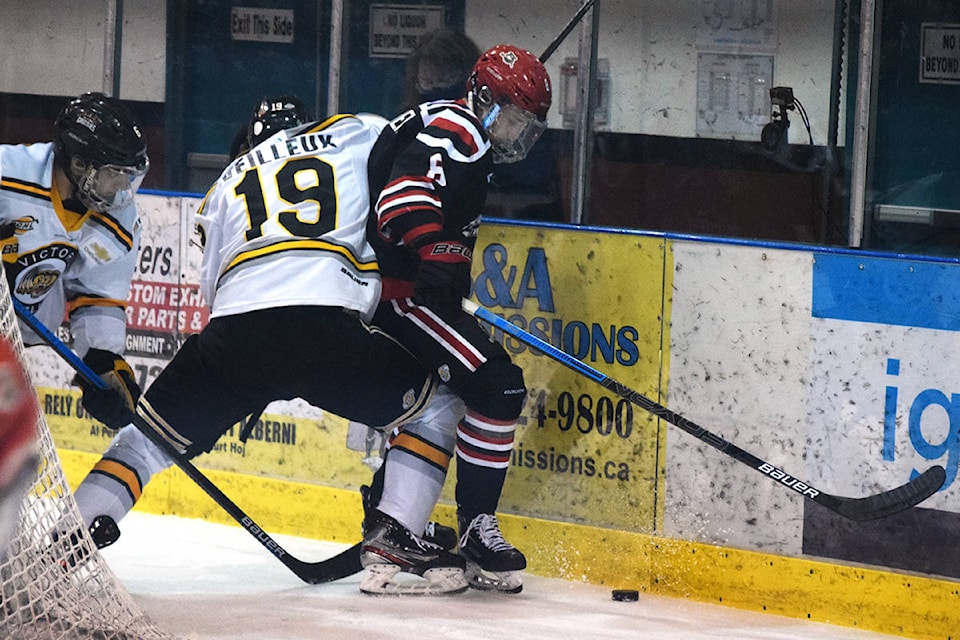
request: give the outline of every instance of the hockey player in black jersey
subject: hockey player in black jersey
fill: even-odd
[[[448,407],[455,426],[447,434],[406,428],[393,432],[383,467],[374,481],[365,522],[362,561],[366,567],[384,561],[391,551],[383,545],[384,520],[376,506],[397,511],[396,504],[403,504],[409,530],[421,532],[441,491],[448,465],[455,451],[457,458],[456,492],[460,554],[465,558],[471,587],[515,593],[522,589],[521,571],[527,566],[524,555],[504,539],[495,515],[508,468],[516,425],[526,394],[522,372],[500,345],[493,342],[472,316],[461,310],[461,300],[469,295],[472,253],[493,164],[522,161],[543,131],[551,99],[550,79],[543,65],[531,52],[501,44],[483,53],[474,66],[462,99],[425,102],[395,118],[379,137],[368,162],[372,206],[367,237],[378,253],[384,290],[373,322],[398,340],[441,378],[452,395]]]

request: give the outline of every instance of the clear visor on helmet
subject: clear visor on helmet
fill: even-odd
[[[546,123],[538,119],[536,115],[508,102],[495,102],[484,116],[482,122],[492,146],[494,163],[510,163],[523,160],[546,128]]]
[[[124,207],[131,203],[135,194],[139,188],[149,167],[149,162],[145,160],[142,166],[134,167],[111,165],[104,165],[98,168],[88,167],[84,174],[78,182],[79,197],[85,205],[97,211],[107,212]]]

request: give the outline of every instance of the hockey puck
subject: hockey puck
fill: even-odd
[[[614,589],[612,592],[612,599],[615,601],[634,602],[639,600],[639,594],[638,590],[620,589]]]

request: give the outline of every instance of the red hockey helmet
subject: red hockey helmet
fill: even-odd
[[[495,162],[514,162],[523,159],[544,130],[552,95],[550,79],[544,66],[535,55],[528,51],[511,45],[498,45],[484,52],[474,66],[473,71],[467,82],[467,89],[473,100],[474,107],[492,144]]]

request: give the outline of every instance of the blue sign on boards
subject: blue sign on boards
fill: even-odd
[[[956,265],[829,253],[814,253],[812,308],[813,317],[865,322],[953,331],[960,331],[960,268]]]

